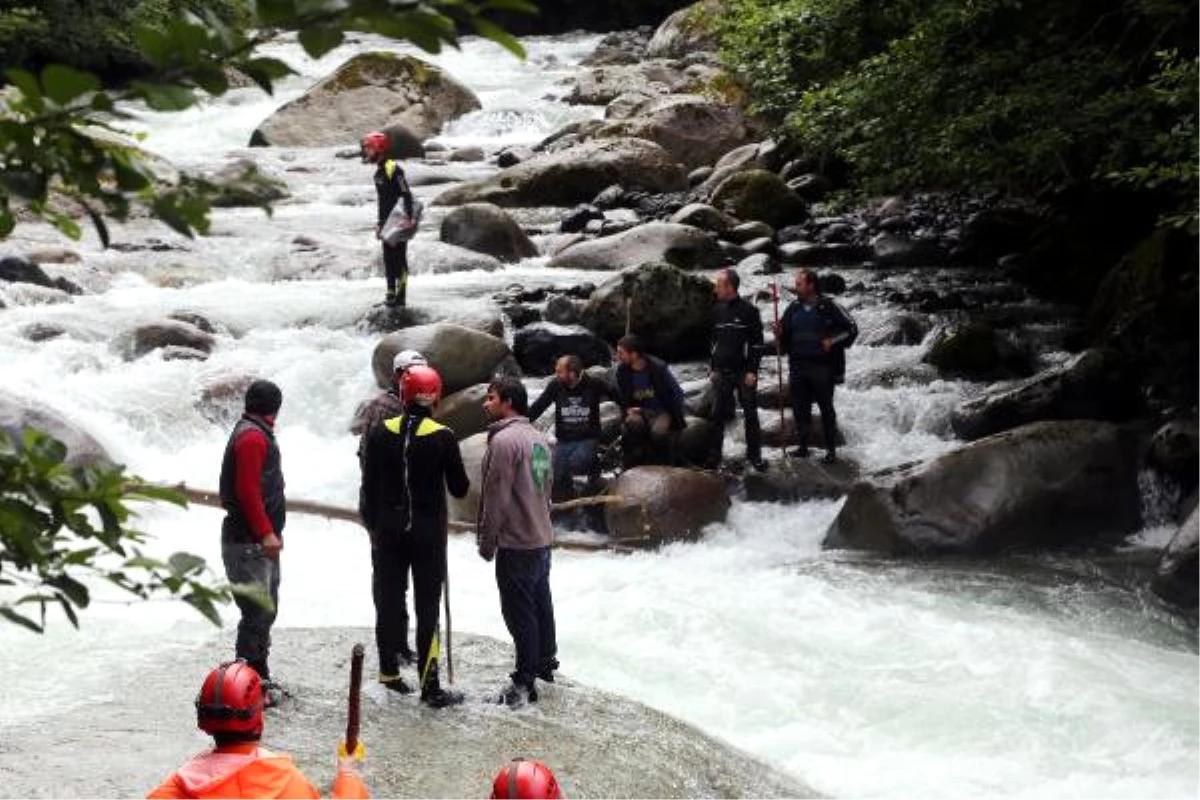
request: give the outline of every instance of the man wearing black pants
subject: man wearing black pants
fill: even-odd
[[[763,327],[758,308],[738,295],[740,279],[735,269],[727,268],[717,272],[714,291],[717,301],[713,313],[713,327],[710,363],[714,403],[705,467],[715,470],[721,462],[725,426],[734,417],[734,395],[743,408],[747,461],[760,472],[768,467],[761,457],[761,432],[757,409],[757,378],[763,342]]]
[[[837,418],[833,403],[834,386],[844,381],[845,363],[845,349],[852,345],[858,333],[857,326],[844,309],[821,293],[817,276],[813,271],[805,269],[797,272],[795,278],[796,299],[787,307],[774,334],[789,357],[789,391],[799,447],[789,453],[792,457],[807,458],[809,436],[811,428],[811,406],[815,401],[821,414],[826,454],[823,461],[830,464],[836,461]]]
[[[552,486],[551,450],[546,439],[527,419],[528,401],[524,386],[514,377],[502,377],[490,384],[483,408],[494,421],[488,429],[488,449],[485,455],[477,529],[479,555],[487,561],[496,558],[496,578],[502,614],[516,649],[516,668],[510,675],[512,683],[500,693],[497,701],[513,708],[538,699],[534,679],[554,682],[553,670],[558,669],[555,619],[549,581],[553,535],[549,511]]]
[[[361,515],[372,541],[373,597],[376,608],[376,639],[380,669],[379,680],[384,686],[405,695],[412,691],[400,674],[399,656],[405,645],[404,610],[408,570],[412,571],[417,634],[418,672],[422,703],[438,708],[462,702],[462,694],[440,687],[437,650],[434,646],[446,565],[447,504],[446,491],[461,499],[470,487],[454,432],[431,419],[432,410],[440,398],[442,385],[439,374],[431,367],[419,365],[406,370],[400,383],[406,413],[385,421],[369,434],[362,464]]]

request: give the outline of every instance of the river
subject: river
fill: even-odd
[[[563,672],[573,679],[625,695],[698,726],[833,797],[1196,797],[1198,789],[1197,631],[1103,568],[1066,557],[894,562],[820,550],[820,540],[840,503],[823,501],[788,505],[740,502],[702,541],[637,555],[556,553],[553,576]],[[214,487],[228,430],[204,418],[194,403],[204,387],[223,376],[254,372],[279,382],[285,397],[278,430],[290,496],[352,506],[357,492],[356,440],[346,429],[356,405],[375,391],[369,359],[377,339],[358,324],[384,291],[374,258],[372,169],[329,148],[264,151],[244,148],[252,130],[271,110],[376,40],[361,36],[314,63],[289,42],[269,47],[299,70],[270,96],[243,88],[195,109],[170,116],[139,111],[132,125],[147,134],[146,146],[183,166],[210,168],[245,154],[288,181],[294,195],[269,217],[254,209],[217,210],[212,237],[191,242],[145,220],[114,228],[116,242],[160,241],[167,250],[101,251],[90,231],[75,248],[84,258],[77,279],[93,293],[51,304],[7,296],[0,327],[6,390],[41,401],[83,425],[136,475]],[[3,728],[105,696],[109,670],[169,669],[171,651],[212,635],[212,628],[181,603],[132,603],[114,590],[101,587],[78,632],[59,617],[45,636],[0,626]],[[468,38],[462,49],[431,58],[478,93],[484,109],[455,123],[439,140],[450,146],[532,144],[567,121],[601,115],[602,109],[564,106],[558,81],[597,43],[595,35],[529,39],[530,60],[522,64],[493,44]],[[947,380],[877,379],[916,363],[917,347],[855,347],[837,400],[849,456],[869,469],[937,455],[955,447],[947,415],[972,386]],[[367,541],[357,526],[296,515],[287,524],[279,627],[367,626],[373,621]],[[424,274],[415,263],[409,303],[447,314],[487,309],[492,294],[511,284],[562,286],[604,275],[547,271],[535,257],[493,273]],[[121,349],[131,328],[181,310],[201,313],[218,327],[219,343],[208,361],[126,360]],[[455,629],[506,639],[491,571],[466,537],[452,537],[450,553]],[[189,549],[218,564],[219,512],[155,507],[144,510],[137,526],[151,533],[154,554]],[[294,270],[293,239],[311,235],[339,257],[341,274]],[[865,329],[897,312],[876,297],[850,294],[845,301]],[[26,224],[9,245],[65,244],[50,229]],[[1127,549],[1129,559],[1164,542],[1165,528],[1149,527]],[[68,334],[36,344],[21,333],[34,322],[60,326]],[[436,209],[419,238],[437,238]],[[477,174],[486,167],[463,165],[461,175]],[[427,200],[443,187],[418,187]]]

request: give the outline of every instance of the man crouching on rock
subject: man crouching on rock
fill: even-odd
[[[498,702],[514,708],[537,700],[536,677],[551,683],[558,665],[554,611],[549,580],[553,534],[550,515],[552,483],[551,452],[548,441],[528,420],[528,400],[525,388],[515,377],[501,377],[490,383],[483,407],[492,422],[488,430],[488,448],[484,458],[477,532],[479,555],[487,561],[496,560],[496,578],[504,621],[513,639],[516,652],[516,669],[511,675],[512,683],[498,696]]]

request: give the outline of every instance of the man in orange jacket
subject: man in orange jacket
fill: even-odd
[[[319,798],[320,794],[299,770],[290,755],[273,752],[259,745],[263,727],[263,694],[260,676],[242,660],[226,663],[209,673],[196,700],[198,728],[213,736],[215,747],[193,757],[149,794],[148,798]],[[333,786],[332,797],[358,800],[370,796],[360,776],[361,765],[365,758],[365,750],[359,741],[354,753],[346,753],[344,743],[339,747],[337,776]]]

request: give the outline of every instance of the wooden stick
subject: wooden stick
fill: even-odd
[[[360,643],[355,643],[352,650],[350,680],[348,700],[347,724],[345,742],[346,754],[352,756],[357,748],[360,728],[360,702],[361,684],[364,656],[364,646]]]
[[[361,524],[361,518],[356,510],[314,501],[287,499],[287,509],[289,513],[309,514]],[[647,537],[636,539],[620,539],[607,543],[596,543],[565,541],[555,541],[554,548],[584,551],[599,551],[604,550],[622,553],[632,552],[638,548],[652,543]],[[212,491],[191,487],[183,482],[168,487],[185,496],[190,502],[211,507],[222,507],[219,494]],[[599,495],[552,504],[552,510],[568,510],[591,505],[614,505],[629,504],[628,500],[612,495]],[[447,520],[448,529],[463,533],[474,533],[475,523],[457,520]]]

